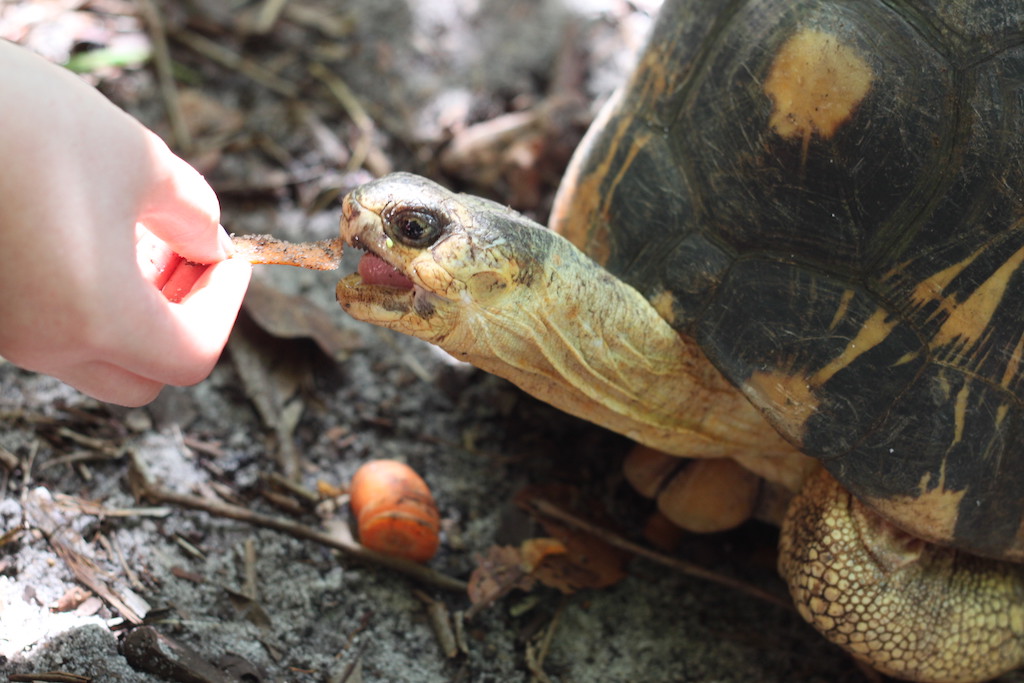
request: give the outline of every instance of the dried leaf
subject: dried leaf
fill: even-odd
[[[288,242],[269,235],[233,235],[232,240],[233,252],[232,257],[242,259],[254,264],[284,265],[315,270],[335,270],[339,268],[343,247],[343,243],[340,237],[312,242]]]
[[[477,567],[472,573],[468,582],[467,593],[474,606],[473,613],[492,604],[515,588],[528,591],[534,587],[535,581],[524,569],[520,549],[512,546],[491,546],[486,556],[479,558]],[[472,615],[467,612],[467,618]]]
[[[51,612],[68,612],[76,609],[89,598],[93,595],[91,592],[79,586],[72,586],[56,601],[49,607]]]
[[[564,554],[567,552],[565,545],[559,540],[552,538],[541,537],[537,538],[528,539],[522,543],[520,548],[524,569],[528,572],[532,573],[540,563],[550,556]]]
[[[566,594],[585,588],[603,588],[613,585],[626,577],[625,567],[629,554],[594,535],[573,528],[547,517],[536,515],[537,519],[547,534],[563,543],[566,550],[565,554],[553,554],[545,557],[535,569],[533,575],[537,580]],[[534,510],[529,504],[530,498],[537,498],[560,501],[563,506],[582,507],[578,490],[562,485],[551,485],[544,487],[527,487],[516,496],[516,503],[534,515]],[[594,503],[587,501],[587,517],[603,517],[603,511]]]
[[[534,570],[532,576],[545,585],[556,589],[565,594],[570,594],[582,589],[598,589],[614,585],[626,577],[625,566],[626,554],[621,551],[590,535],[573,532],[566,540],[566,553],[546,556]]]
[[[284,339],[310,338],[330,357],[337,361],[344,360],[353,351],[362,347],[362,339],[360,335],[340,329],[335,322],[335,317],[303,297],[285,294],[259,279],[253,279],[247,292],[243,306],[251,318],[270,335]]]
[[[132,590],[120,579],[112,576],[98,565],[94,558],[95,549],[89,544],[71,527],[68,517],[57,506],[48,490],[42,487],[30,490],[25,498],[25,513],[27,522],[45,535],[50,545],[78,581],[85,585],[121,614],[125,620],[134,624],[140,623],[150,607],[143,598]]]

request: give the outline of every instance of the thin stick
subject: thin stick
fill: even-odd
[[[352,557],[386,567],[405,574],[423,583],[447,590],[466,593],[466,583],[425,566],[406,560],[375,552],[353,541],[336,537],[290,520],[257,513],[246,508],[211,499],[173,492],[157,485],[143,475],[143,468],[137,458],[133,458],[133,482],[141,496],[154,502],[170,504],[203,511],[213,515],[232,519],[281,532],[337,549]]]
[[[288,0],[264,0],[257,14],[254,30],[255,33],[262,35],[269,33],[278,19],[287,4]]]
[[[352,152],[347,168],[350,172],[359,168],[366,164],[369,170],[376,175],[385,175],[391,170],[390,161],[375,147],[373,138],[376,127],[374,121],[356,95],[340,77],[321,63],[313,61],[308,68],[309,72],[323,83],[346,112],[359,131],[359,138]]]
[[[10,674],[9,679],[12,683],[21,682],[76,683],[89,683],[94,680],[88,677],[66,672],[58,671],[51,671],[49,672],[42,672],[22,674]]]
[[[777,606],[792,609],[792,604],[775,595],[740,580],[718,574],[693,563],[667,556],[630,541],[608,530],[573,515],[545,500],[534,498],[527,502],[542,515],[556,519],[595,536],[614,546],[668,567],[686,575],[717,583],[732,589],[743,592]]]
[[[229,69],[234,69],[263,86],[291,100],[298,96],[298,89],[294,84],[259,64],[248,59],[226,47],[197,33],[189,31],[179,31],[171,34],[172,38],[194,51]]]
[[[175,144],[178,150],[186,154],[191,153],[193,142],[179,100],[163,19],[157,6],[152,0],[141,0],[139,6],[145,22],[148,28],[153,45],[153,60],[160,92],[165,105]]]
[[[335,270],[339,268],[343,245],[341,237],[311,242],[295,243],[280,240],[269,235],[236,235],[231,238],[234,249],[233,257],[244,259],[254,264],[290,265],[315,270]]]

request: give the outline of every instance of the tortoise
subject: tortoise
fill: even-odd
[[[901,1],[667,0],[633,76],[590,128],[560,186],[548,229],[492,201],[454,192],[421,177],[396,173],[358,188],[343,201],[342,238],[365,252],[358,271],[338,283],[337,300],[353,317],[422,338],[570,413],[603,425],[657,451],[707,462],[737,463],[792,494],[781,528],[779,567],[800,613],[828,638],[883,673],[919,681],[983,681],[1024,663],[1024,308],[1024,18],[1024,5],[1008,0]]]

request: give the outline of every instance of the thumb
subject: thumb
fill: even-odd
[[[219,202],[214,192],[202,175],[186,162],[174,154],[158,136],[147,130],[148,143],[156,178],[148,193],[138,221],[182,258],[198,263],[216,263],[228,257],[227,245],[229,241],[226,234],[219,226],[220,214]]]

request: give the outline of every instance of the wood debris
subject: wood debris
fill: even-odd
[[[108,572],[98,564],[90,547],[78,533],[74,531],[67,516],[55,503],[48,490],[39,486],[29,491],[25,499],[25,514],[27,523],[42,532],[55,552],[64,562],[75,578],[98,595],[127,621],[134,624],[140,624],[149,609],[148,603],[125,584],[121,578]]]
[[[90,683],[95,680],[89,676],[84,676],[62,671],[48,671],[46,672],[38,672],[26,674],[11,674],[8,680],[12,683],[24,682],[29,683]]]
[[[527,498],[522,502],[535,509],[540,515],[563,522],[568,526],[601,538],[605,542],[632,554],[645,557],[650,560],[684,574],[723,585],[735,590],[743,592],[771,604],[793,610],[792,602],[783,597],[761,589],[748,583],[710,570],[690,562],[662,554],[628,540],[609,530],[574,515],[547,500],[540,498]]]
[[[237,679],[231,678],[188,646],[158,631],[153,626],[141,626],[130,631],[124,640],[124,655],[131,666],[137,670],[153,674],[165,680],[187,683],[234,683]]]
[[[246,508],[214,500],[174,492],[157,485],[146,472],[146,468],[137,458],[133,458],[130,479],[136,496],[142,499],[205,511],[213,515],[237,520],[289,534],[297,538],[312,541],[341,551],[350,556],[398,571],[426,584],[447,590],[462,592],[466,591],[466,583],[417,563],[375,552],[349,539],[339,538],[291,520],[257,513]]]
[[[294,243],[278,239],[270,235],[232,235],[232,243],[234,251],[231,257],[246,260],[254,264],[287,265],[316,270],[338,270],[343,248],[343,242],[340,237],[336,238],[311,242]]]

